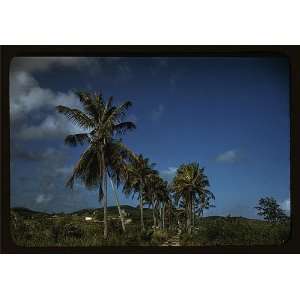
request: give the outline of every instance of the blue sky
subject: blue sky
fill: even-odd
[[[64,146],[63,139],[66,134],[76,132],[76,128],[56,113],[54,107],[59,104],[78,107],[79,103],[74,94],[75,90],[101,91],[106,98],[112,95],[117,103],[130,99],[134,103],[128,114],[128,119],[136,122],[137,129],[126,136],[123,141],[134,151],[150,158],[165,179],[171,180],[180,164],[195,161],[205,168],[214,194],[216,207],[205,214],[214,215],[239,215],[256,218],[254,207],[262,196],[273,196],[287,211],[289,207],[289,66],[285,57],[254,57],[150,58],[63,58],[15,58],[11,64],[10,85],[11,121],[11,145],[12,149],[11,172],[12,206],[24,206],[35,210],[52,211],[72,211],[87,207],[99,207],[96,194],[79,186],[72,192],[64,187],[64,183],[83,148],[74,149]],[[123,204],[137,205],[136,201],[119,194]],[[111,196],[108,204],[115,205]]]

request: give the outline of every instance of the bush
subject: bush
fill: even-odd
[[[83,231],[78,225],[70,224],[66,224],[64,227],[64,238],[73,238],[80,239],[83,235]]]
[[[164,242],[168,239],[168,233],[165,231],[160,229],[155,231],[154,231],[152,235],[151,242],[151,243],[155,245],[159,245]]]

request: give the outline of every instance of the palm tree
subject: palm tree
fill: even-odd
[[[166,206],[168,210],[169,209],[171,208],[171,200],[169,192],[168,183],[167,181],[163,181],[161,187],[159,194],[159,200],[161,204],[161,225],[162,229],[165,229],[165,224],[166,210]]]
[[[153,221],[153,226],[155,230],[158,224],[161,229],[165,229],[165,217],[166,205],[169,210],[169,202],[171,201],[168,186],[168,182],[163,180],[158,174],[148,177],[145,183],[144,194],[144,199],[152,209]]]
[[[204,168],[200,168],[199,164],[194,162],[189,164],[182,164],[178,169],[172,183],[171,187],[176,203],[185,208],[186,224],[187,232],[191,233],[192,229],[192,224],[196,212],[198,207],[204,204],[207,206],[211,199],[214,199],[214,195],[208,190],[209,184],[207,177],[204,173]]]
[[[150,163],[149,158],[144,158],[141,154],[132,158],[131,163],[127,165],[126,177],[124,181],[123,191],[126,195],[133,194],[133,198],[137,192],[139,201],[140,213],[141,231],[145,230],[143,215],[143,208],[145,201],[145,196],[147,180],[148,180],[153,176],[157,175],[157,171],[153,169],[155,164]]]
[[[159,227],[162,229],[166,228],[165,227],[165,208],[170,198],[169,199],[168,184],[166,180],[165,182],[162,178],[158,177],[155,187],[154,193],[154,197],[159,217]]]
[[[157,226],[157,214],[156,210],[158,210],[158,200],[157,198],[158,192],[160,188],[160,182],[161,178],[157,175],[149,176],[145,182],[145,184],[143,192],[143,196],[144,202],[148,203],[149,208],[152,207],[153,227],[155,230]]]
[[[135,129],[135,124],[131,122],[125,122],[124,118],[128,109],[132,104],[129,100],[120,105],[116,106],[112,104],[114,98],[110,97],[106,103],[101,94],[95,94],[80,92],[77,94],[84,110],[66,107],[61,105],[57,106],[57,111],[63,114],[72,122],[80,128],[85,130],[87,133],[81,133],[68,135],[65,139],[65,143],[71,146],[83,145],[87,145],[86,150],[81,154],[80,158],[76,164],[71,175],[66,184],[68,187],[73,188],[75,180],[79,180],[88,188],[93,188],[98,187],[98,198],[100,203],[103,202],[104,218],[104,238],[106,239],[108,234],[107,221],[107,179],[108,177],[118,184],[125,169],[126,163],[133,154],[122,142],[119,136],[126,133],[127,131]],[[123,225],[122,215],[120,215],[122,222]]]

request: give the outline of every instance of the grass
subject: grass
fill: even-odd
[[[11,210],[11,235],[16,245],[27,247],[59,247],[128,246],[160,246],[178,231],[152,230],[152,211],[149,209],[144,209],[144,215],[145,227],[148,228],[144,233],[140,233],[140,220],[139,209],[128,206],[121,206],[128,214],[127,218],[132,221],[126,225],[126,232],[123,233],[120,221],[118,217],[118,212],[116,207],[107,208],[109,217],[108,223],[109,235],[107,240],[103,240],[103,213],[102,209],[88,209],[69,214],[49,214],[31,211],[27,209],[17,208]],[[288,239],[290,231],[290,223],[278,224],[273,224],[263,221],[243,218],[229,217],[208,217],[197,220],[195,227],[191,235],[184,233],[180,234],[180,240],[181,246],[212,246],[235,245],[251,246],[256,245],[279,245]],[[84,217],[93,217],[92,221],[86,221]]]
[[[290,232],[290,223],[273,224],[265,221],[242,218],[230,217],[220,217],[214,218],[207,217],[209,218],[202,218],[196,225],[192,235],[184,234],[181,235],[181,244],[185,246],[222,246],[226,245],[245,246],[274,245],[280,245],[288,240]]]
[[[128,218],[132,222],[126,225],[126,232],[123,233],[121,225],[116,208],[108,208],[109,217],[108,222],[109,235],[107,240],[103,240],[103,212],[101,209],[85,210],[70,214],[50,214],[35,212],[21,208],[11,209],[11,235],[16,245],[27,247],[48,247],[52,246],[59,247],[71,247],[116,246],[146,246],[157,245],[160,240],[155,234],[152,238],[153,232],[152,228],[143,233],[140,232],[140,223],[138,210],[130,207],[122,207],[129,214]],[[146,228],[151,228],[152,224],[152,213],[145,209],[145,224]],[[93,221],[86,221],[84,217],[92,217]]]

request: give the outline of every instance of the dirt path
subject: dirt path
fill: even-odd
[[[169,238],[168,239],[167,241],[162,244],[162,246],[180,246],[180,236],[181,232],[182,231],[178,230],[177,233]]]

